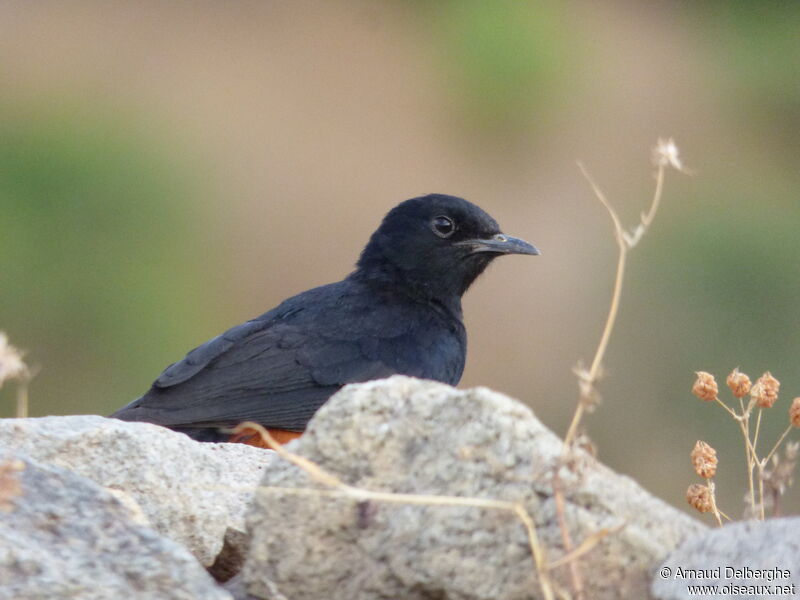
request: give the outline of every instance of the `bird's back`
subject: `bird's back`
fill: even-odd
[[[276,308],[255,319],[237,326],[193,350],[182,360],[166,368],[147,393],[111,416],[125,420],[146,421],[188,431],[233,426],[244,420],[256,421],[269,428],[302,431],[316,410],[344,384],[379,378],[399,373],[456,384],[460,379],[466,355],[466,336],[458,306],[449,309],[441,305],[412,298],[387,287],[350,279],[313,289],[288,299]]]

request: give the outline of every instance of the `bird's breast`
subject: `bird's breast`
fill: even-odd
[[[459,382],[464,368],[466,357],[466,333],[462,323],[452,319],[443,319],[437,315],[429,319],[419,319],[417,324],[402,343],[407,364],[401,365],[401,373],[455,385]]]

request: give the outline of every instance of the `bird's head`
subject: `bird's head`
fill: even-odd
[[[529,243],[502,233],[496,221],[479,207],[461,198],[439,194],[431,194],[402,202],[389,212],[364,249],[358,262],[357,276],[405,287],[415,293],[434,298],[446,299],[461,296],[495,257],[508,254],[538,255],[539,251]]]

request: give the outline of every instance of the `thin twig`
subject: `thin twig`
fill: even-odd
[[[588,372],[581,373],[581,396],[564,439],[565,451],[570,447],[576,435],[577,429],[585,412],[595,382],[598,378],[603,359],[615,322],[621,295],[628,247],[625,241],[623,228],[620,219],[600,188],[595,182],[582,163],[578,162],[578,167],[592,188],[596,196],[606,209],[612,220],[615,232],[615,237],[619,250],[615,279],[609,311],[606,321],[595,355]]]
[[[728,409],[739,425],[742,434],[745,442],[745,449],[747,466],[748,484],[751,511],[755,514],[757,508],[754,481],[753,478],[753,470],[758,461],[756,451],[753,442],[751,441],[749,429],[749,420],[753,405],[750,402],[745,410],[743,397],[739,397],[739,401],[741,414],[738,414],[734,411]],[[728,408],[723,402],[718,400],[722,405]]]
[[[668,161],[663,154],[657,162],[656,185],[649,210],[641,215],[641,222],[631,234],[627,234],[617,213],[601,189],[581,162],[577,163],[582,174],[591,187],[595,195],[607,211],[613,223],[615,238],[619,250],[611,301],[606,321],[595,354],[588,371],[582,368],[575,369],[579,379],[580,394],[578,402],[565,436],[562,454],[553,476],[554,496],[562,539],[567,556],[573,552],[572,542],[568,527],[564,506],[564,493],[561,488],[558,473],[559,466],[566,463],[566,458],[576,438],[579,426],[587,409],[591,404],[596,396],[595,384],[602,372],[603,361],[618,314],[628,251],[636,245],[646,232],[655,217],[662,196],[665,167],[670,164],[677,168],[681,166],[677,156],[677,149],[669,139],[669,149],[671,153]],[[584,588],[577,561],[569,561],[573,589],[578,599],[584,598]],[[663,153],[666,146],[659,140],[658,151]]]
[[[657,170],[656,179],[656,185],[653,200],[650,209],[646,215],[643,214],[641,218],[641,222],[645,229],[651,225],[659,206],[662,194],[665,171],[664,167],[662,166]]]
[[[569,556],[575,552],[568,525],[566,518],[565,498],[559,474],[559,467],[557,466],[554,471],[552,480],[553,496],[555,503],[557,520],[558,522],[564,548],[565,556]],[[578,561],[568,561],[571,583],[577,600],[584,600],[585,596],[585,590],[583,585],[583,581]]]
[[[753,511],[756,511],[755,493],[753,475],[754,462],[753,455],[752,446],[750,442],[748,421],[748,417],[745,413],[744,419],[739,421],[740,429],[745,441],[745,447],[747,466],[748,484],[750,499],[750,504]]]
[[[625,523],[612,528],[605,528],[598,531],[586,538],[576,549],[569,553],[550,563],[549,567],[551,570],[576,560],[590,551],[603,539],[609,535],[619,532],[625,527]]]
[[[764,486],[763,471],[763,464],[759,459],[756,451],[758,440],[763,409],[759,406],[756,423],[756,426],[752,441],[752,451],[753,457],[758,473],[758,495],[760,511],[760,520],[765,520]]]
[[[565,444],[568,448],[573,442],[591,396],[591,391],[601,372],[602,364],[615,323],[619,308],[628,251],[637,244],[652,223],[658,209],[663,191],[663,184],[666,165],[662,163],[658,164],[655,189],[649,210],[641,216],[641,222],[632,234],[626,234],[620,219],[615,210],[583,164],[579,161],[578,166],[582,174],[591,187],[595,195],[605,208],[612,220],[617,244],[619,251],[612,297],[608,315],[596,352],[588,372],[581,372],[581,396],[564,439]]]
[[[735,420],[740,421],[740,417],[737,413],[721,400],[717,397],[715,397],[715,401],[723,407]]]
[[[777,450],[785,438],[794,426],[790,424],[787,428],[782,434],[773,447],[770,451],[762,461],[762,466],[767,464],[769,460]]]
[[[597,197],[605,207],[612,219],[615,231],[615,237],[620,250],[616,271],[615,280],[610,308],[604,329],[589,371],[589,381],[594,382],[598,376],[601,366],[615,323],[620,301],[628,247],[621,222],[615,211],[583,165],[579,161],[578,165],[582,173],[592,187]]]
[[[756,424],[755,432],[753,438],[752,445],[753,449],[753,453],[757,456],[756,450],[760,431],[760,427],[762,416],[763,408],[759,407]]]
[[[28,387],[29,379],[26,375],[19,378],[17,385],[16,406],[16,418],[27,418],[29,413],[29,406]]]
[[[710,492],[711,499],[713,512],[719,526],[722,527],[721,512],[718,508],[716,502],[715,490],[715,486],[713,482],[709,480],[708,485]]]
[[[554,600],[553,585],[551,581],[545,553],[538,539],[534,521],[521,503],[480,498],[410,494],[385,492],[375,492],[346,484],[311,461],[287,450],[262,426],[253,422],[245,422],[234,428],[234,434],[246,430],[255,430],[271,449],[275,450],[281,458],[293,464],[305,472],[318,483],[333,489],[326,490],[261,486],[262,489],[294,494],[345,497],[358,501],[369,500],[390,503],[435,506],[463,506],[499,510],[512,513],[520,520],[526,529],[530,551],[536,567],[537,578],[544,600]]]

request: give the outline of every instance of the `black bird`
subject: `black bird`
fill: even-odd
[[[494,258],[507,254],[539,254],[537,249],[525,241],[503,234],[495,220],[479,207],[463,199],[437,193],[404,201],[388,213],[361,253],[355,271],[342,281],[307,290],[258,317],[232,328],[195,349],[163,371],[147,393],[111,415],[122,420],[154,422],[204,441],[226,440],[220,429],[230,428],[243,421],[255,421],[268,429],[286,432],[285,440],[300,434],[319,407],[344,384],[402,374],[457,384],[465,365],[467,336],[462,319],[461,296]]]

